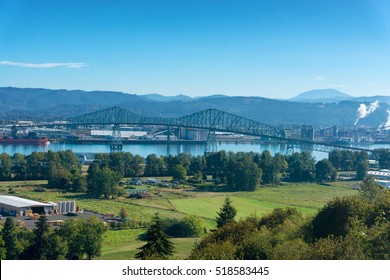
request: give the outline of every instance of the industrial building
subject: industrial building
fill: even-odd
[[[12,216],[21,215],[19,216],[24,216],[26,211],[33,213],[43,214],[52,212],[55,206],[55,204],[46,203],[35,201],[14,196],[0,196],[0,212],[3,213],[8,214]]]

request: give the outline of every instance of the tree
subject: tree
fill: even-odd
[[[65,258],[67,251],[67,244],[55,233],[47,222],[47,218],[45,215],[41,215],[36,225],[36,227],[33,231],[35,235],[31,246],[29,250],[31,259],[40,260],[50,260],[61,259]]]
[[[369,167],[367,161],[361,161],[357,164],[356,169],[356,179],[358,180],[362,180],[366,178]]]
[[[325,205],[313,219],[311,223],[312,229],[312,235],[314,239],[325,238],[329,236],[339,237],[340,236],[345,237],[348,232],[350,226],[350,222],[354,219],[365,223],[370,213],[370,205],[357,197],[345,197],[343,198],[336,198]]]
[[[128,217],[128,214],[126,208],[122,207],[121,207],[119,215],[120,215],[122,219],[124,219]]]
[[[172,170],[172,174],[173,180],[180,181],[184,181],[186,180],[187,172],[185,168],[183,166],[179,165],[175,165]]]
[[[223,227],[225,225],[230,223],[234,221],[234,217],[236,216],[237,212],[235,208],[231,205],[232,203],[232,201],[227,197],[224,202],[223,206],[222,207],[218,213],[218,217],[216,219],[218,229],[219,228]]]
[[[197,156],[191,158],[191,162],[188,173],[194,175],[200,172],[202,176],[202,178],[206,178],[206,160],[204,156]]]
[[[175,219],[167,219],[163,221],[164,225],[164,232],[168,235],[174,237],[199,237],[202,233],[204,230],[201,219],[197,216],[193,215],[188,215],[183,218],[184,219],[179,220]]]
[[[334,175],[337,171],[334,168],[332,164],[329,160],[325,159],[322,160],[316,163],[315,168],[315,172],[316,180],[320,182],[334,181],[336,179]]]
[[[379,168],[384,169],[390,169],[390,149],[385,149],[381,148],[383,149],[378,149],[374,150],[374,153],[378,159],[379,164]]]
[[[158,176],[163,175],[166,170],[166,166],[163,158],[161,157],[157,157],[156,154],[149,154],[146,158],[145,163],[146,161],[145,168],[145,175],[150,176]]]
[[[376,183],[374,177],[370,176],[369,177],[368,177],[362,182],[361,187],[359,192],[361,197],[365,200],[369,201],[370,202],[378,202],[385,196],[386,192],[386,190],[381,186]]]
[[[106,198],[112,197],[116,197],[120,194],[118,186],[121,177],[119,173],[112,171],[109,167],[104,167],[100,168],[98,164],[94,162],[88,170],[88,177],[87,182],[89,191],[94,193],[98,196],[102,195]]]
[[[103,239],[103,235],[106,230],[105,225],[95,217],[93,217],[86,219],[80,219],[80,234],[79,238],[82,238],[83,250],[89,260],[91,260],[95,257],[101,255],[101,250]]]
[[[8,154],[4,153],[3,153],[1,154],[0,155],[0,180],[10,180],[11,178],[12,159],[11,158]]]
[[[166,259],[168,256],[173,255],[174,249],[173,243],[169,241],[166,234],[164,233],[162,221],[157,214],[152,218],[152,222],[147,231],[145,239],[147,243],[138,249],[142,250],[135,255],[137,259]]]
[[[262,152],[261,157],[260,167],[262,171],[262,182],[265,184],[273,184],[277,182],[277,170],[275,165],[273,161],[273,157],[272,156],[268,150],[266,150]]]
[[[246,154],[239,154],[235,156],[232,154],[229,158],[228,166],[226,172],[227,181],[227,185],[228,189],[235,191],[254,191],[259,185],[262,175],[261,170],[250,155]]]
[[[12,157],[12,172],[14,175],[14,179],[19,180],[25,180],[27,175],[27,162],[24,155],[23,155],[19,153],[15,153]]]
[[[68,245],[68,249],[67,253],[65,257],[70,260],[78,260],[83,258],[84,252],[84,245],[83,247],[84,238],[81,234],[81,228],[80,224],[79,219],[69,219],[64,221],[58,230],[58,235],[62,237]]]
[[[23,248],[17,237],[18,231],[18,230],[15,225],[13,219],[9,217],[7,217],[4,224],[2,232],[3,239],[5,244],[6,255],[6,259],[9,260],[13,260],[18,259],[19,255],[23,250]]]
[[[6,252],[5,243],[3,238],[3,234],[1,232],[0,235],[0,260],[2,260],[6,259]]]
[[[181,220],[181,222],[183,225],[183,230],[184,228],[183,234],[184,236],[189,237],[198,237],[202,234],[203,230],[202,222],[200,218],[198,216],[192,215],[188,215]]]
[[[213,179],[215,179],[222,183],[226,183],[226,168],[228,164],[228,158],[226,153],[224,150],[219,152],[211,153],[206,155],[207,173],[207,174],[211,174]]]
[[[315,160],[311,156],[309,152],[303,152],[301,153],[294,153],[294,154],[287,157],[289,177],[290,181],[297,182],[309,182],[313,181],[314,176],[315,164],[314,166]]]

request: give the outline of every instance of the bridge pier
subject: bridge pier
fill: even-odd
[[[217,143],[216,141],[215,130],[209,130],[208,136],[207,138],[207,142],[205,150],[205,154],[210,153],[218,152]]]
[[[120,128],[118,124],[115,124],[113,127],[112,140],[111,138],[110,148],[111,152],[113,152],[122,151],[123,147],[121,139],[121,135]]]

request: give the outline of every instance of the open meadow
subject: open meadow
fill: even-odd
[[[226,197],[230,197],[233,205],[237,210],[236,220],[251,215],[262,216],[279,207],[295,207],[307,217],[313,216],[326,203],[333,198],[354,195],[358,193],[356,189],[357,182],[336,182],[328,185],[288,183],[273,187],[262,187],[253,192],[200,191],[195,188],[190,187],[182,189],[164,188],[152,186],[146,187],[152,197],[140,199],[122,197],[115,199],[99,199],[88,194],[78,193],[66,193],[53,189],[46,188],[47,181],[21,181],[17,182],[0,182],[0,195],[14,195],[30,199],[47,202],[55,202],[67,200],[75,200],[77,205],[82,209],[86,209],[103,214],[110,213],[117,215],[122,207],[126,209],[130,220],[148,222],[158,212],[161,218],[171,218],[180,219],[189,214],[197,215],[202,218],[203,225],[207,230],[214,229],[216,225],[215,218]],[[111,230],[105,234],[102,253],[99,259],[133,259],[135,254],[144,243],[138,237],[146,231],[146,228],[137,229]],[[171,238],[175,246],[175,259],[184,259],[190,253],[197,238]]]

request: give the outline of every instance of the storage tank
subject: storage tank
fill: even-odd
[[[71,213],[75,213],[76,211],[76,202],[75,201],[71,201],[70,204],[70,211]]]
[[[57,210],[59,214],[62,214],[63,212],[63,202],[59,201],[61,202],[58,202],[57,207],[58,209]]]
[[[65,211],[66,213],[70,213],[70,205],[71,207],[70,201],[66,201],[65,204]]]

